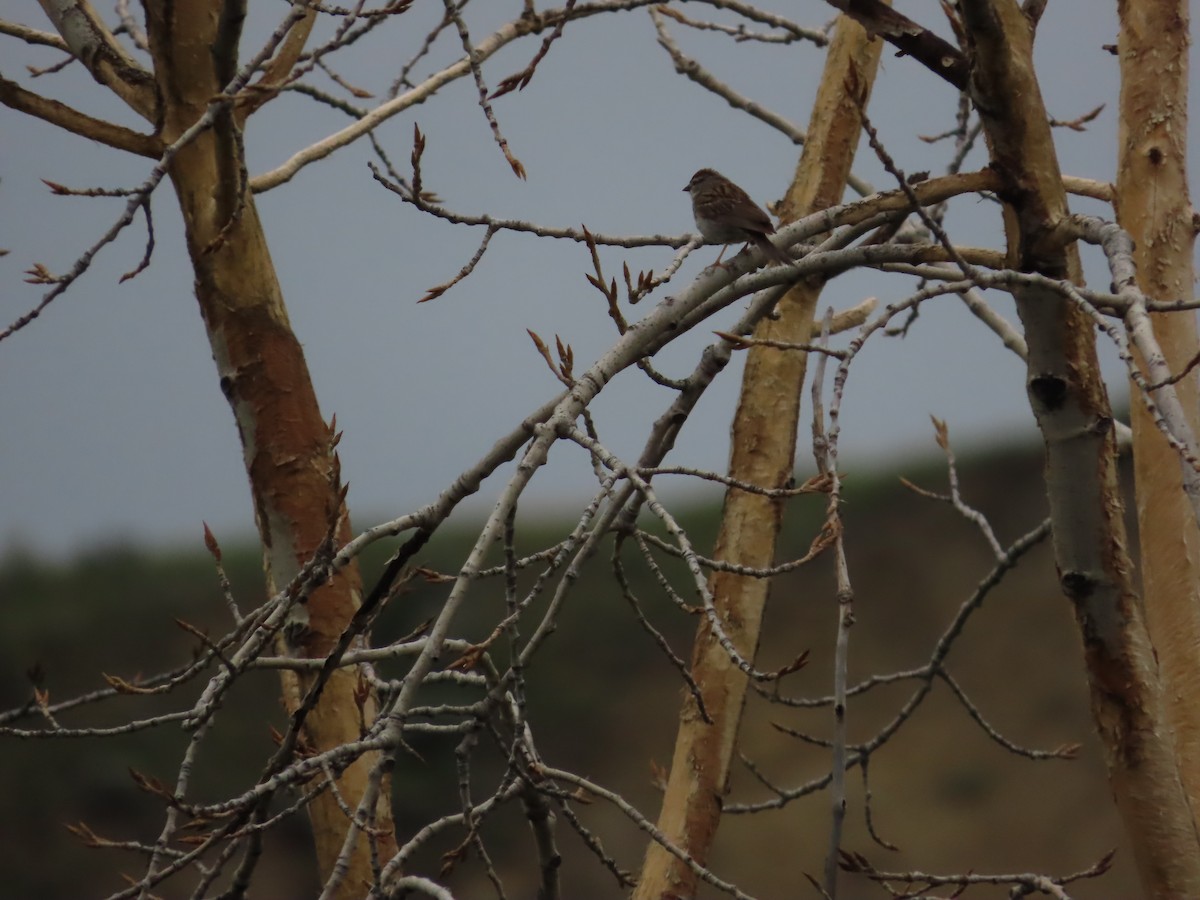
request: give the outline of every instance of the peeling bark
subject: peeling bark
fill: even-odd
[[[226,108],[212,128],[179,150],[168,170],[179,199],[196,278],[196,292],[224,391],[238,426],[271,590],[286,585],[324,542],[333,523],[339,522],[336,543],[350,539],[349,521],[344,512],[333,437],[321,414],[300,344],[290,326],[278,281],[247,179],[234,113]],[[218,14],[219,4],[197,2],[150,10],[147,24],[163,108],[161,137],[169,143],[206,112],[209,102],[235,74],[240,18]],[[333,674],[303,725],[303,736],[319,752],[356,741],[375,714],[375,698],[361,691],[353,672],[343,669]],[[322,659],[339,639],[361,601],[361,578],[354,564],[311,594],[306,607],[308,621],[289,633],[287,652]],[[309,805],[320,878],[329,878],[350,824],[328,790]],[[373,882],[367,838],[361,834],[335,897],[358,897],[363,884]],[[378,754],[367,754],[348,766],[337,779],[342,798],[353,808],[363,794]],[[294,712],[315,675],[282,674],[285,705]],[[394,851],[388,790],[375,811],[374,826],[382,831],[383,857]]]
[[[1182,0],[1153,0],[1135,3],[1118,3],[1121,25],[1118,47],[1122,73],[1117,191],[1118,222],[1134,238],[1139,288],[1150,298],[1163,300],[1192,295],[1195,233],[1187,179],[1188,4]],[[1181,773],[1193,810],[1200,808],[1200,681],[1200,530],[1183,488],[1179,457],[1156,427],[1134,388],[1132,406],[1136,495],[1146,616],[1166,691],[1166,708],[1174,732]],[[1200,350],[1195,314],[1187,312],[1152,315],[1153,330],[1171,371],[1178,374]],[[1200,433],[1200,393],[1194,373],[1175,386],[1193,433]]]
[[[39,0],[41,7],[66,43],[70,53],[78,59],[98,82],[110,88],[136,112],[151,123],[155,122],[159,111],[154,89],[154,79],[124,49],[109,30],[88,0]]]
[[[1164,899],[1200,896],[1200,843],[1174,752],[1156,661],[1133,584],[1117,483],[1111,409],[1097,363],[1093,324],[1080,307],[1050,291],[1032,286],[1013,290],[1029,347],[1028,395],[1046,446],[1046,480],[1054,532],[1054,546],[1061,587],[1073,606],[1082,637],[1095,722],[1105,749],[1110,783],[1132,843],[1145,895]],[[1013,0],[964,0],[960,8],[973,52],[972,92],[983,121],[994,166],[1003,181],[1010,254],[1021,270],[1081,282],[1078,254],[1074,244],[1063,245],[1054,231],[1069,213],[1047,117],[1032,63],[1032,24]]]
[[[703,624],[695,637],[691,668],[712,723],[705,722],[690,694],[682,709],[672,765],[658,824],[665,837],[702,864],[707,860],[719,823],[748,681],[718,642],[711,629]],[[829,50],[801,161],[782,208],[784,223],[838,203],[842,198],[861,132],[861,111],[869,97],[883,46],[852,20],[842,17]],[[793,475],[800,402],[808,355],[756,346],[749,351],[733,431],[729,476],[769,488],[782,487]],[[727,493],[715,557],[750,567],[771,566],[782,519],[783,502],[731,488]],[[716,572],[709,586],[726,632],[746,658],[752,659],[758,644],[769,586],[766,580]],[[692,896],[696,888],[696,874],[659,844],[650,843],[634,900],[656,900],[663,895]],[[777,320],[764,319],[754,337],[789,342],[808,342],[822,282],[797,286],[779,302]]]

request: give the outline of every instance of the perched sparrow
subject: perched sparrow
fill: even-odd
[[[709,242],[725,244],[714,265],[720,265],[720,259],[730,243],[745,241],[759,247],[768,257],[786,265],[794,265],[793,260],[765,236],[775,233],[775,228],[766,212],[754,203],[745,191],[714,170],[705,168],[696,172],[683,190],[691,194],[695,222],[700,234]]]

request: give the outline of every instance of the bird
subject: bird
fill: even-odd
[[[714,266],[720,266],[721,257],[730,244],[741,241],[756,245],[770,258],[785,265],[794,266],[794,261],[768,239],[767,235],[775,233],[775,228],[768,214],[754,202],[744,190],[713,169],[703,168],[696,172],[683,190],[691,195],[696,228],[707,241],[724,244]]]

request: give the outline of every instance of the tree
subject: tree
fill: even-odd
[[[44,309],[84,277],[94,257],[142,214],[167,178],[175,189],[207,336],[241,439],[271,595],[245,614],[229,595],[234,624],[218,639],[199,632],[197,660],[141,681],[113,676],[88,705],[202,684],[198,697],[167,715],[138,720],[131,731],[181,722],[190,737],[173,785],[135,776],[164,809],[161,833],[136,842],[148,862],[123,897],[181,884],[195,895],[243,896],[256,883],[265,833],[291,811],[309,814],[323,897],[448,895],[452,870],[471,852],[499,882],[480,829],[501,810],[519,804],[534,833],[539,897],[572,895],[560,877],[562,822],[576,832],[617,883],[640,897],[693,897],[702,883],[740,896],[710,865],[748,690],[781,701],[780,683],[804,667],[804,654],[771,671],[756,660],[767,596],[781,574],[806,564],[832,566],[838,608],[832,693],[810,701],[832,710],[826,776],[810,787],[774,790],[776,807],[827,786],[832,805],[821,891],[837,897],[840,868],[874,880],[960,885],[994,882],[1065,897],[1064,883],[1105,870],[1106,860],[1075,876],[886,873],[843,845],[847,770],[863,770],[941,680],[982,721],[943,664],[967,617],[1028,548],[1051,532],[1061,587],[1078,618],[1097,731],[1146,895],[1199,896],[1197,728],[1191,702],[1200,614],[1193,566],[1200,495],[1190,263],[1194,231],[1186,180],[1187,5],[1171,1],[1121,4],[1121,160],[1116,187],[1062,175],[1031,49],[1045,3],[965,0],[948,9],[955,45],[879,2],[844,3],[832,36],[733,0],[671,5],[638,0],[598,0],[540,9],[530,0],[480,41],[463,3],[446,2],[441,22],[417,45],[401,79],[448,33],[465,54],[368,109],[314,87],[308,76],[325,71],[352,97],[362,98],[332,67],[373,36],[411,20],[412,2],[340,10],[296,1],[260,48],[241,47],[246,6],[209,0],[146,8],[142,23],[121,4],[113,28],[84,0],[41,4],[56,33],[0,22],[4,36],[62,51],[150,125],[140,131],[51,100],[18,82],[0,78],[0,103],[154,164],[114,224],[63,276],[36,265],[30,276],[48,291],[0,337],[18,342]],[[583,243],[618,339],[580,371],[570,345],[529,334],[563,389],[525,417],[429,505],[353,534],[332,424],[322,415],[299,341],[291,327],[254,198],[363,136],[373,140],[375,182],[427,218],[485,230],[462,272],[421,298],[432,302],[475,274],[495,235],[515,231]],[[496,100],[530,85],[562,36],[619,13],[646,14],[677,71],[805,146],[779,213],[795,266],[768,266],[753,247],[665,293],[698,239],[600,234],[461,212],[443,204],[423,183],[426,137],[414,126],[410,172],[401,175],[378,132],[382,125],[469,76],[498,150],[519,179],[526,169],[504,136]],[[848,653],[856,613],[841,510],[840,417],[850,369],[868,340],[938,295],[958,296],[1028,367],[1028,401],[1044,438],[1050,519],[1005,549],[953,489],[953,503],[984,527],[996,566],[917,669],[850,683]],[[530,678],[587,562],[611,542],[611,579],[686,685],[675,752],[658,816],[539,752]],[[716,31],[743,40],[829,46],[807,133],[742,97],[681,51],[673,36],[677,29]],[[884,38],[945,82],[956,150],[944,176],[906,176],[891,158],[868,112]],[[231,690],[255,667],[279,668],[290,723],[249,788],[217,803],[197,799],[188,778]],[[527,553],[516,506],[558,445],[579,447],[594,468],[595,492],[570,533]],[[727,475],[664,464],[699,399],[739,350],[748,353]],[[283,94],[300,94],[349,114],[351,123],[267,172],[251,173],[246,148],[256,115]],[[458,808],[407,832],[407,797],[391,797],[390,775],[408,759],[408,736],[441,731],[457,736]],[[1097,328],[1126,361],[1134,395],[1132,425],[1145,596],[1134,586],[1116,479],[1118,431],[1096,358]],[[674,392],[634,464],[614,451],[589,411],[608,383],[637,371]],[[420,555],[456,508],[516,459],[472,548],[447,577],[420,567]],[[654,485],[671,473],[712,480],[726,489],[722,529],[712,556],[702,555]],[[699,620],[690,667],[642,613],[624,558],[638,550],[663,595]],[[450,583],[433,619],[420,633],[373,646],[371,628],[383,608],[419,580]],[[878,313],[872,301],[817,316],[824,286],[860,268],[918,280],[916,288]],[[603,799],[652,839],[636,880],[608,855],[576,806]],[[960,196],[986,196],[1004,209],[1005,248],[980,250],[953,238],[946,208]],[[92,731],[59,722],[80,701],[56,701],[39,685],[26,703],[0,717],[5,733],[45,739]],[[852,742],[846,721],[851,700],[883,683],[914,680],[913,692],[869,741]],[[825,512],[807,553],[777,564],[784,508],[817,501]],[[667,377],[655,356],[688,332],[720,328],[685,378]],[[675,248],[673,260],[624,277],[624,292],[604,268],[615,248]],[[812,391],[815,476],[793,485],[802,391]],[[461,630],[464,607],[500,578],[505,602],[480,637]],[[861,133],[894,184],[879,193],[850,172]],[[1109,292],[1083,286],[1078,242],[1098,246],[1113,278]],[[439,873],[414,870],[412,854],[448,830],[459,838]],[[357,562],[368,546],[400,538],[379,579],[365,591]],[[529,45],[526,66],[491,88],[493,56],[510,44]],[[1112,203],[1117,221],[1070,214],[1068,192]],[[983,292],[1012,294],[1022,324],[1020,333],[990,306]],[[989,165],[959,171],[982,133]],[[430,699],[446,683],[471,696],[442,704]],[[713,7],[715,22],[693,20],[691,7]],[[951,454],[947,428],[937,423],[938,443]],[[635,320],[633,303],[658,300]],[[99,193],[54,183],[57,193]],[[847,184],[865,196],[845,203]],[[80,825],[86,842],[106,841]]]

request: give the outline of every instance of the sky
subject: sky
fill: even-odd
[[[453,276],[475,252],[482,230],[430,220],[378,186],[367,168],[371,147],[360,140],[257,199],[275,264],[326,417],[336,414],[354,524],[362,528],[427,504],[526,415],[559,390],[525,330],[570,343],[581,371],[616,338],[602,298],[585,280],[591,261],[583,245],[499,233],[474,275],[432,303],[416,304],[428,288]],[[29,327],[0,344],[0,554],[26,551],[53,558],[128,542],[158,547],[199,546],[204,521],[225,541],[251,535],[253,520],[238,438],[218,381],[196,303],[175,199],[165,184],[153,201],[156,244],[151,267],[124,285],[118,279],[142,259],[146,231],[141,219],[99,254],[91,270]],[[684,184],[702,166],[718,168],[763,204],[784,193],[799,154],[792,142],[675,73],[644,10],[574,22],[552,48],[528,88],[494,103],[500,126],[529,177],[517,180],[494,144],[469,77],[387,122],[377,135],[402,172],[407,172],[414,122],[426,136],[424,183],[450,208],[615,234],[685,234],[694,230]],[[1023,388],[1024,367],[954,299],[928,303],[905,338],[873,339],[852,370],[842,418],[841,461],[845,471],[890,465],[935,450],[929,415],[946,420],[959,451],[1037,436]],[[119,217],[123,200],[53,197],[41,178],[77,187],[131,187],[145,180],[152,162],[107,149],[0,106],[0,292],[4,326],[35,306],[45,288],[24,283],[24,272],[38,262],[61,273]],[[1064,172],[1108,181],[1115,177],[1118,63],[1102,46],[1116,42],[1116,4],[1060,0],[1049,4],[1038,33],[1036,62],[1050,115],[1069,120],[1107,103],[1085,133],[1059,129],[1055,135]],[[723,80],[804,129],[824,56],[811,46],[746,43],[669,24],[679,45]],[[951,147],[914,139],[952,128],[956,96],[943,82],[887,47],[869,112],[898,165],[908,172],[942,169]],[[246,140],[251,175],[273,169],[302,147],[347,124],[345,116],[293,95],[276,100],[249,121]],[[333,60],[343,77],[381,97],[444,8],[429,0]],[[0,36],[4,76],[91,113],[141,129],[144,124],[77,66],[31,79],[24,67],[57,63],[58,53]],[[610,384],[593,409],[603,438],[618,454],[635,458],[650,424],[672,398],[633,370]],[[717,381],[685,428],[671,462],[723,470],[741,366],[735,364]],[[591,493],[590,467],[581,452],[561,447],[530,489],[521,510],[570,510]],[[840,310],[874,295],[884,304],[906,296],[911,280],[855,275],[834,280],[821,301]],[[952,208],[950,226],[967,243],[999,246],[997,209],[969,198]],[[673,377],[689,373],[712,332],[707,326],[660,353],[655,364]],[[606,275],[666,266],[672,250],[602,250]],[[520,11],[518,0],[469,3],[467,21],[476,40]],[[512,44],[483,65],[490,87],[525,66],[541,39]],[[243,59],[271,32],[284,4],[254,4]],[[776,1],[758,4],[818,28],[833,18],[830,6]],[[415,74],[422,78],[462,56],[453,30],[443,33]],[[947,34],[934,0],[898,0],[899,10]],[[717,252],[703,247],[653,300],[684,287]],[[864,144],[854,171],[882,188],[892,184]],[[1113,398],[1126,396],[1120,364],[1103,350]],[[492,477],[469,509],[490,508],[504,478]],[[687,15],[731,23],[733,16],[690,2]],[[1089,281],[1106,285],[1104,265],[1091,253]],[[17,21],[49,29],[31,3]],[[1015,319],[1010,299],[988,295],[1002,315]],[[1107,215],[1099,204],[1072,200],[1075,211]],[[740,306],[713,319],[712,329],[730,326]],[[803,440],[798,469],[812,471]],[[694,490],[675,481],[668,497]],[[977,149],[966,168],[985,163]]]

